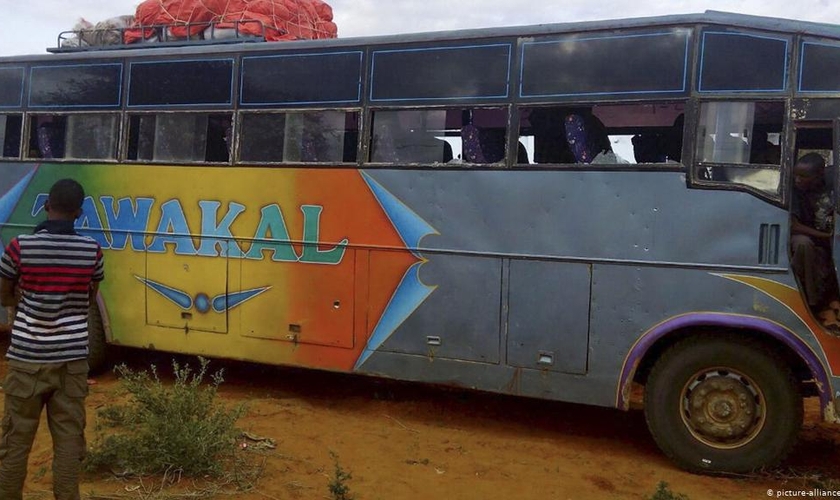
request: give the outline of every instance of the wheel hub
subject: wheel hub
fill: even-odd
[[[693,379],[692,383],[687,386],[683,399],[685,407],[684,419],[694,434],[708,444],[717,447],[727,447],[740,446],[751,440],[760,430],[763,419],[762,399],[747,379],[732,373],[719,371],[702,373]]]

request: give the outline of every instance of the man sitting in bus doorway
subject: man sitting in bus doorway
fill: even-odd
[[[840,333],[840,322],[838,322],[838,311],[831,306],[839,308],[837,281],[831,259],[831,241],[833,234],[833,212],[831,191],[825,180],[825,161],[819,153],[808,153],[799,158],[794,167],[794,187],[791,208],[791,239],[792,267],[803,289],[808,303],[812,310],[818,312],[823,324],[834,332]]]

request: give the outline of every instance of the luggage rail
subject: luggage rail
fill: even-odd
[[[56,47],[46,49],[51,53],[65,53],[87,51],[166,47],[221,44],[266,42],[266,27],[261,21],[250,19],[227,22],[202,22],[148,25],[140,25],[125,27],[107,27],[78,30],[69,30],[59,33]],[[134,31],[145,34],[151,31],[153,34],[149,37],[143,36],[141,40],[131,43],[125,43],[125,33]],[[245,34],[241,32],[242,25],[258,25],[260,35]],[[186,37],[176,37],[171,34],[171,28],[183,29],[188,33],[197,30],[196,34]],[[218,24],[233,25],[233,27],[218,28]]]

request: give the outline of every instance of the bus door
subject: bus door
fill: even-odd
[[[838,175],[837,154],[840,137],[838,133],[838,119],[833,123],[823,120],[811,122],[795,122],[796,132],[795,155],[794,164],[806,154],[817,153],[825,159],[826,167],[824,175],[826,184],[834,192],[835,219],[837,219],[838,203],[837,197],[838,189]],[[833,236],[831,244],[831,250],[832,266],[836,267],[837,260],[840,255],[840,248],[837,243],[840,234],[837,220],[834,221],[833,228]],[[791,170],[790,174],[791,184],[791,193],[795,190],[793,173]],[[802,278],[797,276],[804,297],[805,291],[801,282]],[[812,311],[817,316],[821,311]]]
[[[835,216],[832,243],[832,259],[839,283],[840,281],[840,272],[837,265],[840,260],[840,244],[837,243],[840,238],[840,224],[838,224],[838,215],[840,215],[840,118],[833,120],[833,139],[831,160],[828,167],[828,176],[833,193],[834,198]]]

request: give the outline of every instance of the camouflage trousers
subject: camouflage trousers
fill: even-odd
[[[86,450],[84,434],[86,415],[84,401],[88,391],[87,383],[88,365],[86,359],[61,363],[32,363],[9,360],[8,365],[9,370],[4,383],[5,405],[0,442],[0,500],[22,500],[22,491],[26,475],[28,458],[38,427],[43,407],[47,408],[47,420],[53,443],[53,489],[56,500],[79,500],[79,474]]]

